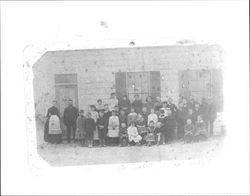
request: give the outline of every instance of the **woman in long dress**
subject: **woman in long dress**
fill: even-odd
[[[119,119],[114,110],[112,112],[112,116],[109,117],[108,128],[108,132],[107,136],[111,139],[111,145],[114,145],[116,139],[118,142],[119,134]]]
[[[52,115],[51,117],[50,115],[49,124],[49,133],[48,138],[49,142],[53,144],[57,144],[61,143],[62,133],[62,131],[60,127],[60,120],[58,116],[56,115]]]

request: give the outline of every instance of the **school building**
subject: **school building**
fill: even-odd
[[[76,50],[49,51],[42,55],[40,59],[33,65],[33,70],[34,78],[33,82],[34,90],[34,98],[37,116],[43,118],[47,110],[51,105],[52,100],[57,99],[61,115],[62,114],[68,99],[72,99],[75,105],[80,109],[85,109],[91,104],[96,104],[97,99],[102,99],[104,103],[110,96],[110,92],[116,92],[118,97],[127,94],[131,100],[134,94],[139,94],[143,101],[149,94],[154,98],[159,95],[164,101],[167,96],[171,96],[176,104],[181,94],[187,97],[191,95],[200,102],[202,97],[214,97],[218,105],[222,106],[223,99],[222,82],[222,73],[221,66],[223,63],[223,50],[219,45],[205,44],[197,44],[195,45],[181,45],[119,48],[92,49]]]

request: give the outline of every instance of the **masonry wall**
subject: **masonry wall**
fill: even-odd
[[[85,109],[89,104],[95,104],[97,99],[100,98],[105,102],[109,97],[111,92],[115,92],[115,72],[122,71],[126,72],[147,71],[161,71],[161,96],[163,100],[168,96],[173,97],[174,101],[177,102],[179,93],[178,74],[178,70],[193,69],[213,69],[220,68],[223,62],[223,50],[217,45],[205,45],[171,46],[148,47],[128,48],[79,50],[63,51],[51,51],[47,52],[33,65],[34,81],[34,97],[36,105],[36,114],[39,116],[44,116],[46,112],[47,108],[51,106],[51,102],[55,97],[55,87],[54,74],[77,73],[78,85],[78,96],[79,108]],[[174,90],[173,94],[169,94],[170,90]]]

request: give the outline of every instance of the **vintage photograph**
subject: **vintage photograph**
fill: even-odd
[[[240,1],[76,1],[45,1],[1,2],[1,52],[3,101],[2,106],[1,145],[3,157],[1,161],[3,194],[44,195],[221,195],[249,195],[249,30],[249,1]]]
[[[98,164],[145,161],[187,159],[204,156],[220,148],[225,134],[225,126],[222,121],[223,113],[223,72],[222,68],[224,55],[223,49],[220,45],[210,44],[198,44],[185,40],[181,40],[174,45],[161,45],[137,47],[135,41],[128,42],[128,47],[73,50],[58,50],[45,52],[32,66],[34,76],[33,81],[37,135],[38,153],[52,165]],[[189,155],[183,153],[188,149]]]

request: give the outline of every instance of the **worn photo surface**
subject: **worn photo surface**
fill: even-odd
[[[24,112],[23,119],[18,119],[25,121],[23,132],[27,155],[26,159],[30,173],[46,185],[44,189],[32,185],[30,189],[18,188],[23,193],[34,193],[36,188],[42,194],[115,194],[119,193],[128,194],[238,194],[247,192],[247,177],[241,177],[248,171],[243,171],[249,161],[245,152],[249,152],[249,129],[244,125],[249,114],[235,110],[247,108],[247,95],[241,93],[244,86],[238,83],[246,84],[247,64],[247,40],[245,24],[247,15],[246,1],[237,2],[232,1],[210,2],[203,1],[129,2],[63,2],[4,2],[6,20],[4,24],[8,30],[3,34],[12,45],[18,45],[20,58],[18,73],[22,75],[20,84],[23,95],[22,101]],[[16,124],[14,118],[15,110],[10,124]],[[16,56],[5,53],[14,61]],[[60,183],[60,188],[56,188],[55,182]],[[19,31],[19,36],[10,36]],[[236,185],[241,178],[243,183]],[[7,189],[10,194],[16,191]],[[71,183],[72,178],[78,182]],[[239,106],[235,108],[233,102]],[[153,181],[157,181],[155,187]]]

